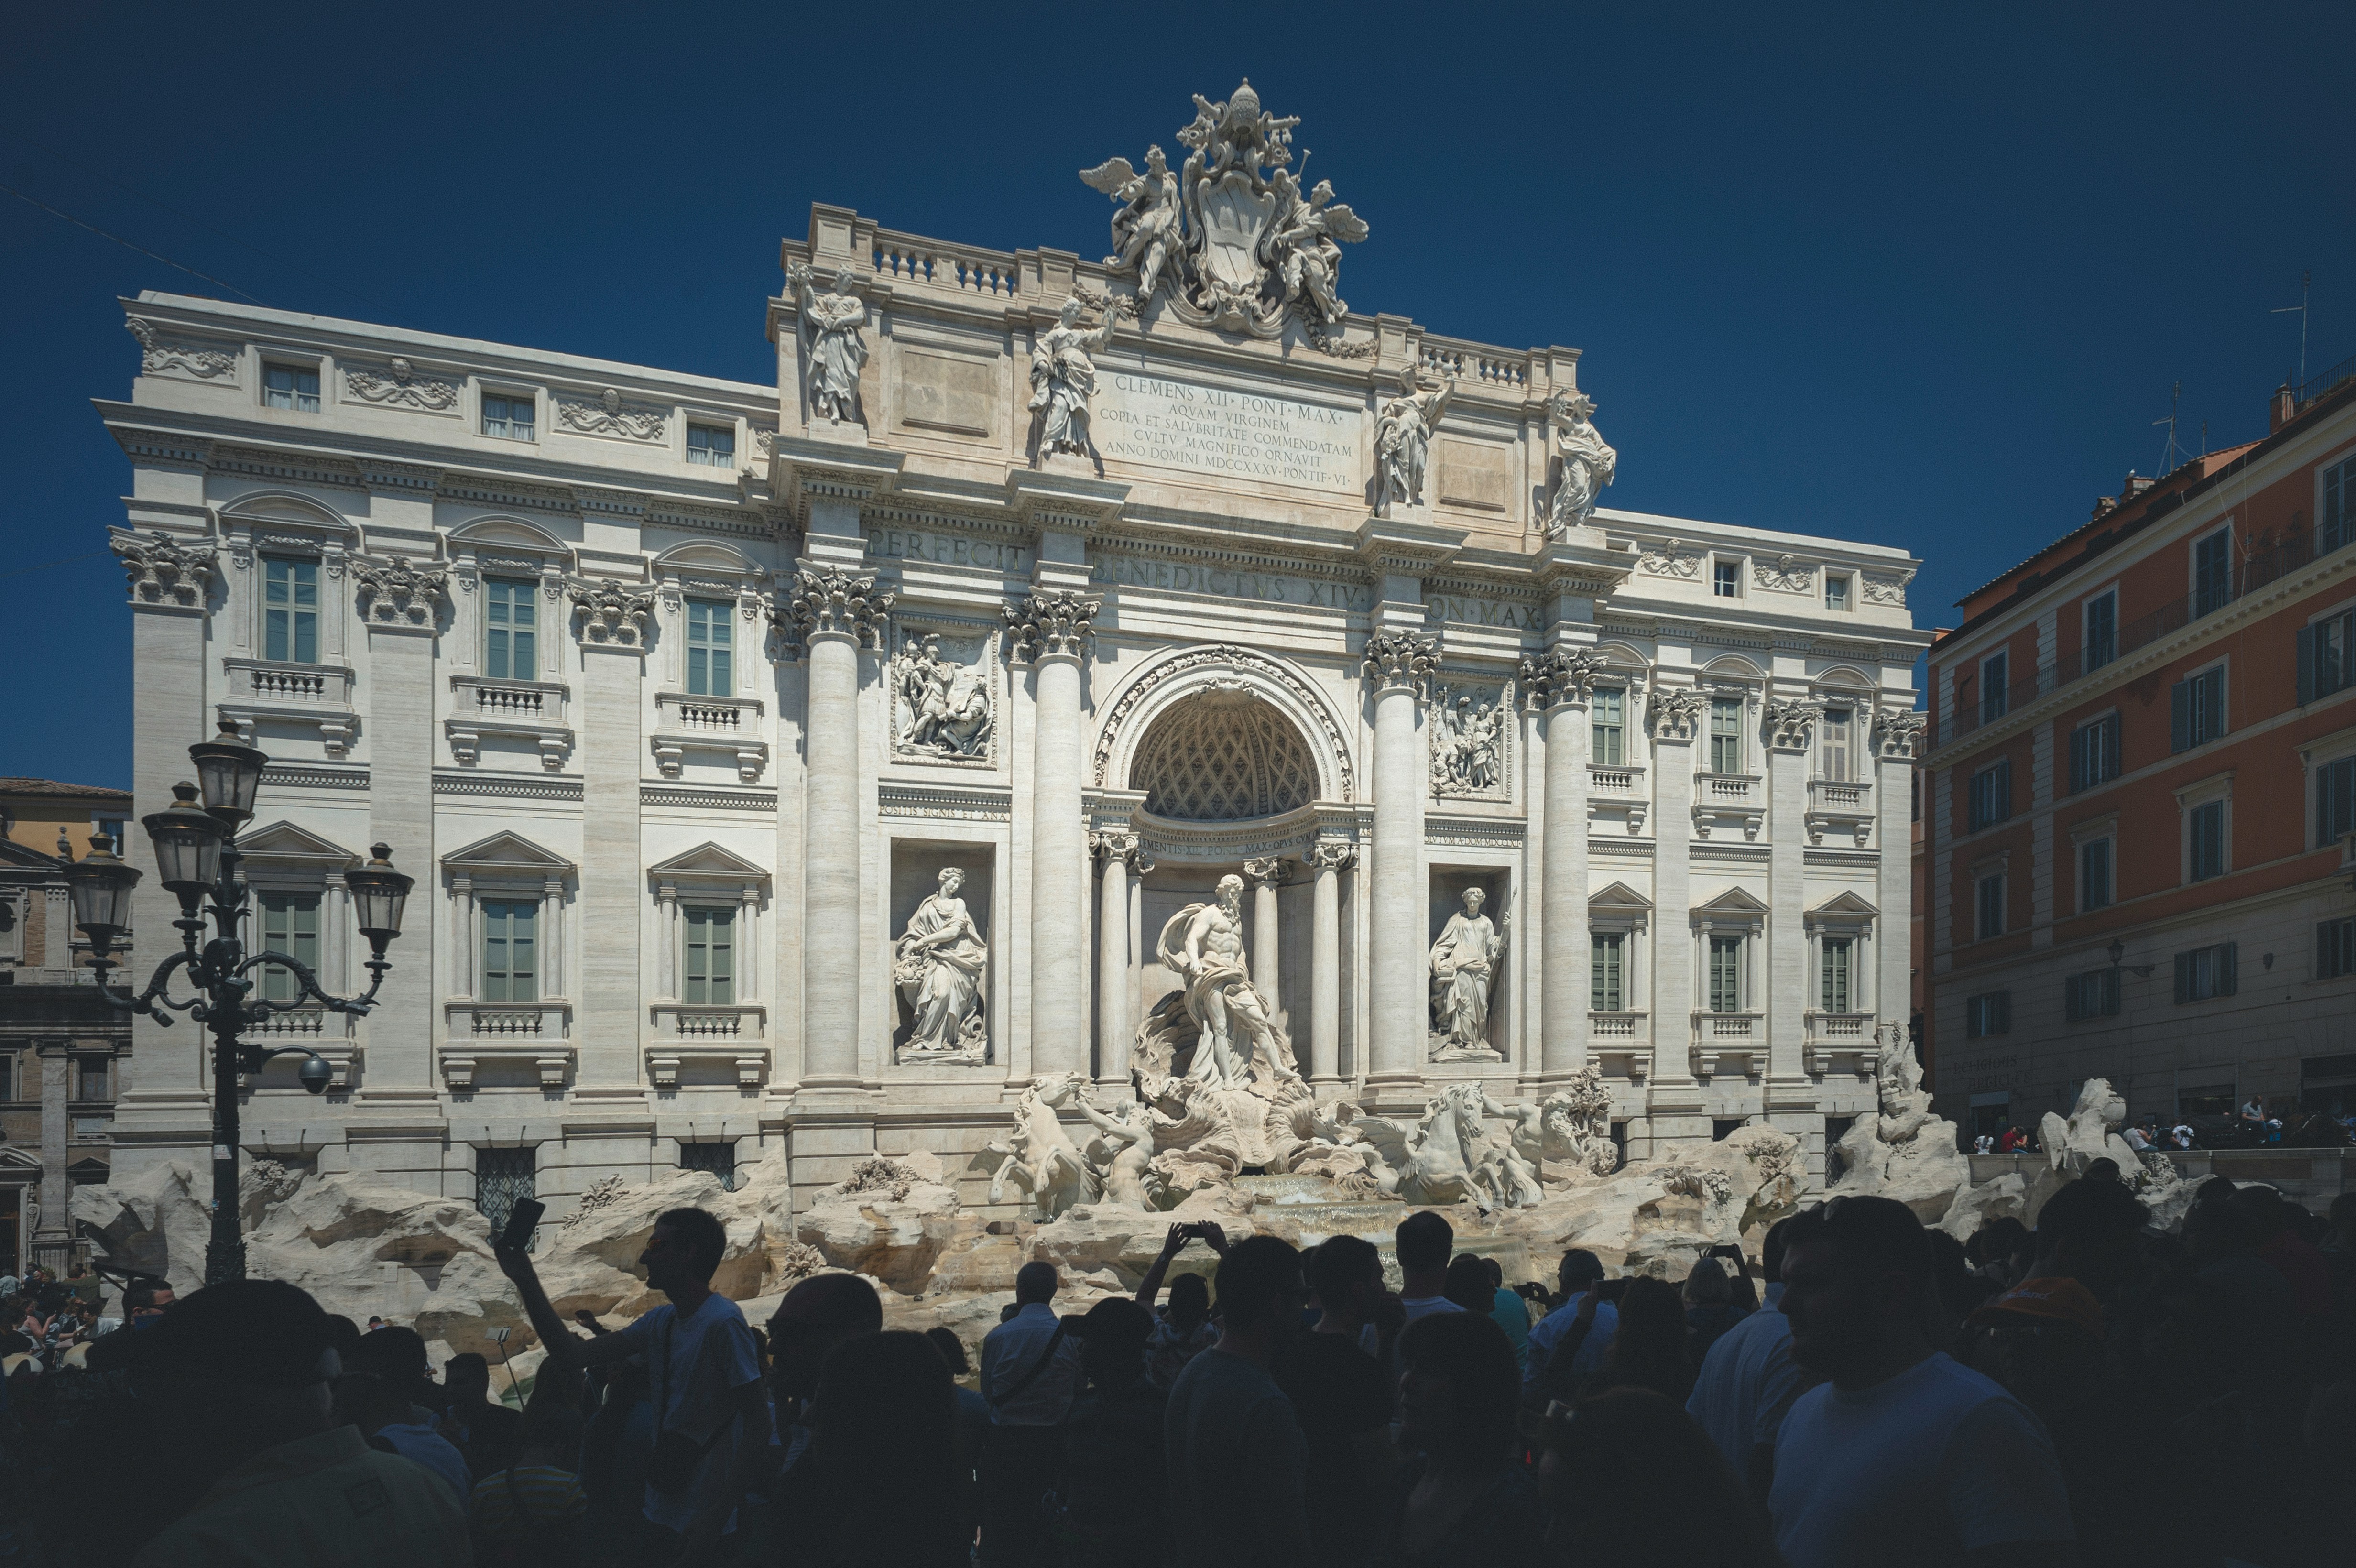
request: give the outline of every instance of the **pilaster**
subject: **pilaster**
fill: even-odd
[[[1690,851],[1692,836],[1693,751],[1708,709],[1703,693],[1688,688],[1656,689],[1654,699],[1655,822],[1655,902],[1656,933],[1653,943],[1652,1051],[1647,1103],[1651,1136],[1655,1146],[1665,1138],[1708,1135],[1705,1104],[1691,1072],[1692,1016],[1696,1008]]]
[[[584,824],[580,885],[580,1006],[576,1012],[576,1100],[628,1104],[644,1100],[644,1041],[648,1033],[642,961],[644,863],[640,828],[640,760],[645,753],[641,697],[648,641],[653,628],[655,596],[650,587],[608,580],[575,585],[570,593],[577,617],[584,699],[581,724]]]
[[[1801,913],[1806,903],[1804,857],[1809,754],[1823,709],[1804,699],[1773,700],[1766,704],[1770,857],[1770,914],[1766,935],[1768,1061],[1765,1083],[1770,1104],[1776,1103],[1778,1087],[1805,1083],[1806,1016],[1809,1007],[1809,945]]]

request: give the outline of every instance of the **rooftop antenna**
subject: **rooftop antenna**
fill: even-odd
[[[2307,379],[2307,347],[2308,319],[2308,306],[2311,275],[2311,270],[2302,272],[2302,300],[2299,305],[2293,307],[2276,307],[2269,314],[2298,314],[2301,317],[2301,333],[2297,386],[2303,389]]]
[[[2155,427],[2165,425],[2168,432],[2158,473],[2163,475],[2172,472],[2186,460],[2186,454],[2177,441],[2178,406],[2180,402],[2181,382],[2178,380],[2172,389],[2170,413],[2164,419],[2152,421]]]

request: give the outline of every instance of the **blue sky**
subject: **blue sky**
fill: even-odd
[[[1073,174],[1116,153],[1136,159],[1246,75],[1374,230],[1343,271],[1352,305],[1506,346],[1572,344],[1622,466],[1609,505],[1902,545],[1928,561],[1912,597],[1920,624],[1951,624],[1953,600],[2079,521],[2128,469],[2157,469],[2172,384],[2182,382],[2182,440],[2221,445],[2264,433],[2265,396],[2297,359],[2299,274],[2313,270],[2311,369],[2356,353],[2356,230],[2346,93],[2356,10],[2345,5],[1896,7],[1572,6],[29,6],[13,14],[0,71],[0,183],[272,304],[754,380],[770,374],[761,325],[782,235],[803,235],[812,199],[851,205],[893,227],[976,244],[1102,251],[1107,205]],[[136,359],[114,300],[145,288],[221,292],[0,191],[7,489],[0,494],[0,597],[17,694],[0,773],[127,784],[129,640],[119,571],[100,550],[129,475],[87,400],[124,396]]]

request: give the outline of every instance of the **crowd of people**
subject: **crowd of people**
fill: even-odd
[[[2166,1121],[2151,1113],[2126,1122],[2119,1130],[2124,1141],[2138,1155],[2211,1149],[2238,1149],[2286,1146],[2296,1147],[2345,1147],[2356,1142],[2356,1112],[2337,1100],[2319,1111],[2271,1106],[2260,1096],[2245,1101],[2236,1115],[2180,1115]],[[1971,1153],[1983,1154],[2039,1153],[2037,1136],[2018,1125],[1995,1132],[1982,1132],[1973,1139]]]
[[[804,1278],[760,1328],[709,1285],[726,1244],[720,1221],[694,1208],[660,1216],[640,1264],[664,1304],[611,1332],[584,1311],[562,1317],[523,1253],[498,1254],[547,1352],[518,1409],[495,1397],[483,1357],[452,1355],[436,1375],[416,1329],[334,1317],[291,1284],[249,1280],[147,1301],[101,1367],[12,1377],[42,1395],[0,1414],[13,1519],[0,1518],[0,1559],[175,1564],[824,1564],[1458,1568],[1512,1562],[1837,1568],[1872,1563],[2297,1565],[2340,1559],[2356,1443],[2356,1205],[2342,1197],[2327,1221],[2265,1187],[2211,1182],[2176,1232],[2161,1232],[2106,1161],[2047,1200],[2033,1225],[1998,1219],[1961,1245],[1887,1198],[1837,1198],[1776,1222],[1754,1266],[1732,1247],[1698,1258],[1680,1281],[1613,1274],[1591,1251],[1564,1252],[1551,1285],[1518,1284],[1428,1209],[1397,1226],[1395,1289],[1374,1243],[1341,1235],[1304,1253],[1269,1235],[1230,1241],[1215,1223],[1175,1224],[1136,1293],[1061,1314],[1054,1265],[1029,1262],[977,1355],[951,1330],[889,1331],[873,1285],[848,1272]]]

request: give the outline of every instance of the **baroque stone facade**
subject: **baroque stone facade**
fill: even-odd
[[[341,1076],[324,1102],[304,1096],[283,1061],[261,1075],[245,1121],[253,1154],[497,1205],[530,1188],[561,1217],[597,1181],[678,1164],[723,1171],[783,1153],[797,1193],[816,1193],[873,1155],[937,1154],[969,1205],[1010,1208],[1008,1122],[1122,1102],[1185,982],[1155,936],[1205,908],[1234,968],[1216,987],[1267,1058],[1396,1125],[1583,1088],[1628,1154],[1759,1118],[1796,1136],[1818,1171],[1827,1121],[1872,1111],[1875,1026],[1904,1015],[1911,750],[1870,743],[1912,706],[1914,656],[1903,551],[1602,507],[1622,458],[1594,429],[1575,350],[1479,345],[1344,304],[1338,266],[1369,223],[1291,176],[1290,127],[1244,91],[1198,107],[1181,171],[1115,160],[1085,177],[1119,201],[1110,260],[939,242],[819,205],[766,311],[777,376],[761,386],[174,295],[134,302],[142,368],[127,400],[100,405],[134,474],[122,531],[137,663],[137,804],[156,807],[218,712],[272,752],[247,862],[282,928],[310,930],[328,986],[348,989],[358,963],[342,873],[376,839],[420,881],[380,1007],[366,1020],[312,1019]],[[196,1040],[141,1020],[115,1168],[200,1158],[206,1126]],[[171,912],[152,873],[138,893],[139,965],[153,965]]]

